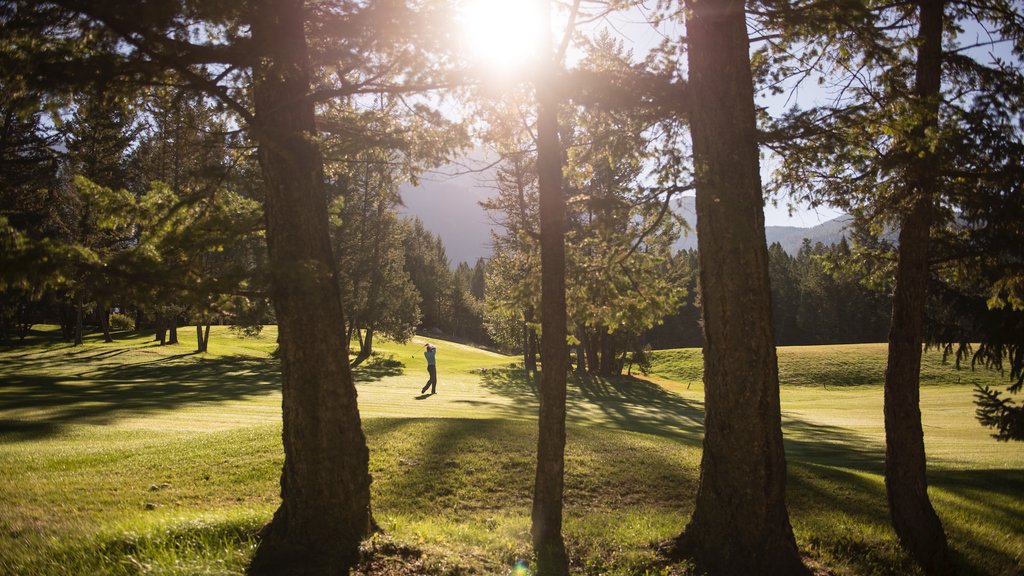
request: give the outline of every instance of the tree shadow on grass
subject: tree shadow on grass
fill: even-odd
[[[355,382],[375,382],[390,377],[399,376],[403,374],[406,367],[404,363],[396,359],[391,355],[384,356],[380,355],[373,355],[367,362],[365,358],[357,364],[353,362],[352,369],[353,377]]]
[[[567,386],[567,421],[574,423],[614,426],[621,429],[680,439],[692,444],[699,444],[703,428],[703,403],[686,400],[653,383],[633,377],[574,376],[570,377]],[[494,393],[512,399],[516,416],[536,415],[539,405],[538,396],[539,376],[518,369],[493,369],[482,372],[481,384]]]
[[[367,424],[367,436],[374,459],[375,511],[385,515],[396,513],[421,515],[470,513],[497,510],[526,512],[529,508],[536,465],[535,455],[537,432],[536,426],[523,420],[487,419],[374,419]],[[679,452],[638,448],[632,436],[586,427],[570,435],[566,465],[566,504],[587,510],[610,509],[627,502],[634,505],[685,506],[695,484],[695,474],[689,474],[675,457]],[[653,500],[655,494],[669,498],[665,501]]]
[[[811,541],[812,547],[843,559],[855,568],[854,573],[892,575],[917,573],[914,562],[899,546],[890,524],[884,478],[880,475],[867,475],[845,468],[806,462],[791,463],[787,489],[787,501],[800,531]],[[973,529],[982,523],[1001,527],[1011,534],[1024,531],[1024,517],[1019,506],[1010,509],[1004,505],[1006,501],[1017,502],[1024,491],[1024,479],[1018,470],[977,469],[973,470],[935,470],[928,473],[931,497],[953,547],[957,574],[965,575],[1018,574],[1012,567],[1018,566],[1012,544],[1001,549],[983,532]]]
[[[783,433],[787,460],[791,462],[803,462],[848,469],[875,474],[883,474],[885,446],[881,443],[858,433],[849,428],[805,420],[783,415]]]
[[[80,423],[104,423],[125,415],[150,413],[171,410],[187,405],[238,399],[271,394],[280,390],[280,370],[278,362],[245,356],[223,357],[212,359],[185,353],[140,363],[100,366],[81,374],[49,376],[38,372],[6,374],[0,392],[0,413],[11,411],[28,411],[29,417],[15,421],[9,418],[0,421],[0,434],[11,440],[23,440],[48,436],[57,433],[61,426]]]

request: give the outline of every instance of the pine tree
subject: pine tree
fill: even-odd
[[[697,224],[704,334],[705,432],[700,482],[693,516],[677,543],[712,574],[808,574],[798,552],[785,503],[786,464],[783,450],[777,362],[775,353],[754,101],[744,4],[725,0],[686,2],[690,101],[689,110],[697,188]]]

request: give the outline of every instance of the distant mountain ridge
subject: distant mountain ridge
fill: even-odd
[[[417,187],[406,185],[400,189],[404,204],[401,213],[406,216],[419,218],[427,229],[441,237],[451,264],[455,266],[460,262],[474,263],[480,257],[489,258],[492,252],[491,231],[495,226],[479,203],[496,194],[488,173],[470,173],[422,180]],[[852,220],[850,216],[844,215],[811,227],[779,226],[766,226],[766,241],[770,245],[778,241],[787,253],[795,255],[806,237],[812,244],[820,242],[826,245],[838,243]],[[695,227],[696,217],[693,197],[683,197],[673,209],[685,219],[691,227]],[[695,231],[690,231],[675,244],[676,249],[695,249],[697,244]]]
[[[805,238],[810,240],[813,245],[819,242],[826,245],[837,244],[846,234],[846,230],[852,221],[852,216],[843,215],[833,219],[811,227],[781,226],[766,226],[766,241],[768,245],[778,242],[787,253],[795,255],[798,251]],[[695,228],[696,221],[695,198],[691,197],[684,197],[673,209],[684,218],[691,228]],[[679,240],[674,246],[678,249],[697,249],[697,237],[695,231],[691,231]]]

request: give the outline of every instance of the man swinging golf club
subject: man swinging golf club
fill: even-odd
[[[436,372],[436,346],[426,342],[425,347],[424,355],[426,359],[429,378],[425,385],[421,390],[421,394],[426,394],[429,387],[431,394],[436,394],[436,385],[437,381]]]

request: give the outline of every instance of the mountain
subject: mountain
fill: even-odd
[[[404,205],[400,212],[404,216],[420,218],[426,229],[441,237],[444,243],[449,260],[454,267],[460,262],[472,264],[480,257],[488,258],[492,251],[490,232],[494,225],[479,204],[496,193],[481,174],[471,173],[452,176],[434,176],[420,181],[418,186],[404,185],[400,190]]]
[[[490,181],[492,177],[490,171],[470,172],[465,171],[446,175],[435,175],[421,181],[418,186],[404,185],[401,190],[404,206],[402,215],[419,218],[427,229],[440,236],[445,245],[452,266],[464,261],[472,264],[480,257],[488,258],[491,253],[491,229],[495,226],[479,203],[497,193]],[[842,238],[852,217],[844,215],[812,227],[766,226],[767,244],[779,242],[786,252],[795,255],[805,237],[813,243],[834,244]],[[673,210],[684,218],[691,227],[695,227],[696,217],[693,197],[683,197],[673,206]],[[696,233],[691,230],[676,243],[676,249],[696,249]]]

